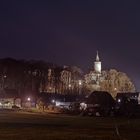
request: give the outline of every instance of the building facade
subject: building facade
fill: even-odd
[[[102,64],[99,57],[98,51],[97,50],[96,58],[94,63],[94,67],[89,73],[85,75],[85,85],[88,90],[89,88],[89,92],[95,91],[96,90],[100,90],[100,82],[105,79],[102,77],[102,65],[100,64]]]

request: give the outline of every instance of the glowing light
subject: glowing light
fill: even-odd
[[[79,81],[79,85],[82,85],[82,81],[80,79]]]
[[[56,101],[56,106],[60,106],[62,104],[60,102]]]
[[[71,84],[69,84],[69,88],[71,88]]]
[[[84,111],[87,107],[87,104],[83,102],[81,104],[80,102],[80,107],[81,111],[83,109]]]
[[[121,101],[121,99],[118,99],[118,103],[122,102]]]
[[[27,101],[31,101],[31,98],[29,97],[28,96]]]
[[[52,103],[55,103],[55,100],[53,98]]]

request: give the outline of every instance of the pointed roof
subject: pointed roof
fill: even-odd
[[[98,53],[98,52],[97,50],[96,61],[100,61]]]

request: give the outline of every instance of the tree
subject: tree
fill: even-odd
[[[80,68],[76,66],[72,66],[71,68],[70,66],[71,74],[71,78],[72,76],[71,80],[72,84],[73,93],[79,93],[83,91],[83,83],[82,85],[79,85],[79,81],[82,81],[83,77],[83,72]],[[80,91],[81,89],[82,91]]]
[[[88,74],[85,75],[85,84],[87,89],[90,93],[97,90],[103,91],[107,91],[108,92],[114,97],[116,96],[117,92],[133,92],[135,91],[135,87],[131,80],[130,79],[125,73],[121,72],[118,71],[114,69],[109,69],[111,70],[107,70],[101,71],[103,72],[99,75],[98,75],[93,71],[92,71]]]
[[[113,97],[115,97],[118,91],[119,92],[133,92],[135,91],[135,87],[131,80],[130,79],[127,75],[126,73],[120,72],[114,69],[112,69],[108,71],[103,71],[102,74],[102,78],[103,76],[104,80],[100,81],[100,90],[105,91],[107,91],[111,93]]]

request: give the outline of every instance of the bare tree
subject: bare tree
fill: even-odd
[[[120,72],[114,69],[112,69],[108,70],[102,71],[101,75],[99,76],[95,73],[91,71],[89,74],[85,75],[85,84],[87,89],[91,92],[95,90],[107,91],[114,97],[116,96],[117,92],[133,92],[135,91],[135,87],[131,80],[130,79],[127,75],[128,74],[126,74],[122,72]]]
[[[120,72],[114,69],[112,69],[108,71],[103,71],[103,73],[104,81],[103,79],[100,83],[100,86],[101,90],[107,91],[111,93],[113,97],[115,97],[118,91],[119,92],[133,92],[135,91],[135,87],[131,80],[130,79],[127,75],[126,73]]]

